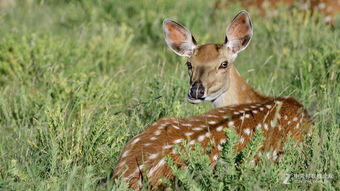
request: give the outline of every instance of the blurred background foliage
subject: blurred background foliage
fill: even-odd
[[[190,86],[184,59],[177,56],[167,48],[163,38],[162,21],[166,18],[175,19],[190,29],[199,43],[223,43],[225,28],[242,7],[238,4],[216,9],[215,1],[193,0],[180,1],[164,0],[153,1],[149,0],[132,1],[120,0],[57,0],[0,0],[0,190],[86,190],[101,189],[105,190],[126,189],[124,184],[110,184],[100,188],[96,187],[98,181],[109,175],[116,163],[123,147],[127,141],[157,120],[165,116],[188,117],[205,112],[212,108],[211,104],[192,105],[183,100]],[[217,178],[210,180],[210,184],[228,185],[228,189],[248,189],[252,185],[257,189],[315,189],[336,190],[339,186],[339,151],[340,97],[339,74],[340,68],[339,17],[335,18],[337,25],[331,27],[320,21],[321,14],[306,17],[296,9],[289,10],[281,5],[276,16],[264,18],[255,14],[256,10],[248,10],[254,26],[254,36],[247,50],[239,54],[235,64],[241,73],[256,90],[270,96],[293,96],[310,109],[315,121],[313,137],[306,144],[304,148],[288,150],[287,156],[280,165],[266,163],[254,169],[242,170],[227,183],[230,174],[223,174],[223,167],[207,172],[198,170],[182,174],[180,179],[187,183],[186,178],[195,177],[195,172],[206,173]],[[314,183],[282,185],[283,173],[331,173],[333,178]],[[215,189],[199,179],[192,184],[203,190]]]

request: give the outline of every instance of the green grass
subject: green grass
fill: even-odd
[[[199,43],[223,42],[225,27],[240,9],[237,5],[226,9],[214,10],[214,2],[199,0],[177,1],[167,0],[153,1],[149,0],[131,1],[122,0],[104,1],[91,0],[85,1],[41,1],[17,1],[15,5],[0,8],[0,190],[126,190],[126,185],[112,181],[101,187],[96,187],[99,180],[108,176],[114,167],[126,142],[158,119],[167,116],[188,117],[202,113],[212,108],[211,104],[191,105],[184,100],[189,81],[184,60],[170,51],[164,42],[161,24],[164,18],[173,18],[190,28]],[[277,17],[265,19],[251,14],[254,27],[254,35],[249,47],[236,59],[236,65],[241,73],[254,88],[266,95],[275,96],[289,95],[296,98],[308,108],[313,108],[314,124],[312,137],[302,146],[287,145],[285,158],[278,165],[266,160],[256,167],[249,167],[246,162],[233,167],[235,157],[230,147],[226,147],[223,156],[215,170],[207,168],[206,157],[196,153],[187,160],[190,167],[187,171],[175,171],[178,179],[169,185],[175,188],[179,185],[182,189],[211,190],[235,189],[240,190],[335,190],[340,187],[339,175],[340,73],[340,23],[333,29],[321,22],[315,22],[319,15],[304,18],[297,11],[289,12],[282,10]],[[331,178],[309,179],[316,182],[298,183],[291,179],[289,185],[283,184],[285,173],[296,174],[332,174]]]

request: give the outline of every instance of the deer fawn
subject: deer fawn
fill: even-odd
[[[114,177],[121,177],[124,181],[128,182],[133,189],[141,189],[143,179],[148,179],[153,189],[157,189],[161,184],[159,179],[163,177],[170,179],[173,177],[170,169],[165,160],[166,156],[170,156],[177,166],[185,167],[174,146],[186,143],[194,147],[195,143],[200,143],[205,150],[209,145],[213,147],[209,155],[214,168],[226,139],[224,129],[234,127],[239,136],[239,142],[236,148],[237,152],[242,151],[251,139],[255,130],[262,128],[264,139],[264,143],[257,156],[264,154],[272,160],[277,160],[289,135],[298,142],[302,140],[312,123],[305,109],[295,99],[287,97],[276,98],[264,97],[253,90],[238,73],[233,63],[238,53],[246,48],[250,41],[252,34],[252,25],[247,12],[241,11],[233,20],[226,31],[225,44],[214,44],[198,45],[189,31],[181,25],[171,20],[165,20],[163,24],[167,44],[179,55],[188,57],[188,65],[192,87],[188,95],[188,100],[193,103],[198,103],[204,100],[213,101],[216,106],[225,106],[210,111],[204,114],[186,119],[172,118],[165,118],[158,121],[128,142],[121,155],[114,173]]]
[[[251,7],[254,7],[259,10],[260,13],[263,17],[267,13],[272,14],[277,12],[276,8],[277,8],[279,4],[283,4],[289,7],[295,6],[296,4],[301,11],[307,11],[307,9],[311,13],[318,11],[324,15],[324,21],[334,26],[335,25],[334,18],[336,15],[340,13],[340,0],[296,0],[298,1],[292,0],[227,0],[229,1],[223,0],[218,0],[215,5],[215,8],[219,8],[227,6],[227,4],[233,3],[240,2],[243,8],[248,9]],[[271,12],[266,11],[270,10]]]

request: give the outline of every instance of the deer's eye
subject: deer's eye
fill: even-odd
[[[224,63],[223,61],[219,67],[219,69],[223,69],[228,67],[229,64],[228,61],[224,61]]]
[[[189,62],[186,62],[186,64],[189,70],[192,69],[192,65],[191,62],[187,61]]]

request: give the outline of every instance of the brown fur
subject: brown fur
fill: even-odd
[[[308,131],[311,124],[311,120],[301,104],[292,98],[270,98],[263,102],[256,104],[246,104],[229,107],[218,108],[201,115],[186,119],[168,118],[160,120],[147,129],[142,133],[133,138],[126,146],[115,170],[115,177],[121,177],[124,181],[128,182],[133,189],[139,189],[142,185],[142,179],[148,179],[155,190],[160,184],[159,179],[163,177],[171,179],[173,177],[170,169],[164,160],[164,157],[168,156],[172,158],[176,164],[183,167],[183,164],[180,159],[178,153],[174,151],[174,146],[183,144],[185,142],[193,146],[192,141],[202,144],[203,148],[207,148],[209,143],[213,143],[210,157],[213,167],[216,163],[217,158],[226,139],[223,128],[234,127],[239,136],[240,141],[237,147],[237,152],[242,151],[250,141],[254,132],[261,127],[265,140],[259,154],[267,154],[270,159],[277,160],[280,153],[283,152],[283,143],[287,140],[288,136],[292,136],[297,142],[301,141]]]
[[[228,89],[221,98],[214,102],[215,106],[218,107],[222,107],[231,105],[235,105],[247,103],[258,103],[266,100],[269,97],[264,96],[253,90],[253,89],[239,73],[234,65],[232,65],[230,69],[229,77],[230,79],[230,84]]]
[[[220,51],[223,51],[223,45],[221,44],[208,44],[200,46],[194,51],[194,54],[195,60],[200,61],[198,62],[204,63],[213,61],[217,58],[219,58],[221,53]]]

